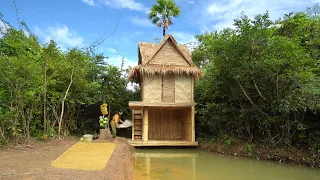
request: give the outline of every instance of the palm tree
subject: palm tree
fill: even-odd
[[[163,36],[167,35],[166,34],[165,32],[167,28],[173,24],[171,17],[175,17],[179,16],[180,12],[180,10],[178,6],[176,4],[174,0],[156,0],[156,4],[152,6],[152,7],[149,14],[149,18],[153,24],[157,25],[158,27],[163,28]]]

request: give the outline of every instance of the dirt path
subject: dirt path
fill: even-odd
[[[57,140],[53,140],[37,142],[27,145],[22,145],[13,147],[9,147],[0,151],[0,179],[40,179],[48,179],[52,180],[59,179],[86,179],[93,180],[97,179],[101,180],[110,179],[124,180],[133,178],[132,151],[132,147],[127,143],[126,139],[119,138],[115,148],[115,149],[104,170],[100,171],[86,171],[82,170],[60,169],[52,167],[51,162],[60,156],[65,151],[73,145],[77,140],[67,139],[59,141]]]

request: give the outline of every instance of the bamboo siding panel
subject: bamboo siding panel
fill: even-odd
[[[192,96],[193,98],[192,91],[193,87],[192,81],[192,77],[190,76],[184,76],[176,75],[175,78],[175,102],[179,103],[186,102],[192,102]]]
[[[149,62],[148,64],[159,65],[174,65],[185,66],[189,66],[190,68],[190,65],[185,58],[173,45],[172,41],[169,38],[167,41],[155,55]]]
[[[161,96],[161,76],[144,76],[144,86],[143,84],[144,89],[143,93],[144,93],[143,97],[143,101],[146,102],[161,102],[162,97]]]
[[[172,76],[166,75],[168,76],[163,76],[162,89],[162,101],[165,102],[174,102],[175,100],[175,96],[174,98],[175,92],[174,94],[175,88],[175,81],[174,76]]]
[[[186,121],[186,117],[184,114],[185,111],[180,109],[168,109],[164,108],[162,109],[149,109],[149,139],[152,140],[186,140],[186,137],[184,137],[185,132],[184,122]]]

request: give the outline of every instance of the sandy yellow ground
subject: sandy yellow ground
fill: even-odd
[[[71,147],[55,160],[51,163],[52,166],[58,168],[63,168],[83,170],[100,170],[104,169],[115,147],[115,143],[92,143],[78,142]]]

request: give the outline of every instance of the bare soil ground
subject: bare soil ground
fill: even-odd
[[[51,162],[60,156],[65,151],[78,141],[74,139],[55,140],[39,141],[21,145],[9,146],[1,150],[0,151],[0,180],[15,179],[48,179],[52,180],[59,179],[86,179],[93,180],[97,179],[102,180],[108,179],[119,180],[133,179],[133,172],[132,155],[133,149],[124,138],[117,138],[116,147],[104,170],[100,171],[87,171],[83,170],[61,169],[52,167]]]

